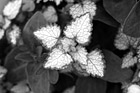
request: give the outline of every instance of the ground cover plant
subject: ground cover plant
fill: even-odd
[[[0,0],[0,93],[140,93],[140,47],[139,15],[140,0]]]

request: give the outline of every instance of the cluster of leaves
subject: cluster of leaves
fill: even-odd
[[[27,80],[30,86],[34,93],[49,93],[50,91],[51,86],[57,83],[59,79],[59,72],[55,70],[45,69],[43,67],[44,62],[46,58],[47,57],[48,57],[47,51],[44,52],[40,42],[36,40],[33,33],[40,28],[46,26],[47,23],[44,17],[41,12],[37,11],[28,21],[25,26],[22,32],[22,37],[25,45],[14,47],[11,51],[6,57],[4,65],[8,70],[8,72],[6,76],[9,82],[16,83],[23,80]],[[102,22],[113,27],[118,28],[119,28],[120,25],[122,32],[132,37],[138,38],[140,34],[139,31],[139,7],[140,1],[132,0],[103,0],[102,4],[100,0],[96,2],[97,6],[97,11],[95,16],[93,20],[95,21],[97,20]],[[122,62],[123,60],[121,58],[111,51],[106,49],[102,49],[106,63],[106,67],[103,78],[102,76],[101,79],[105,80],[102,82],[98,81],[98,79],[94,78],[95,79],[87,78],[83,78],[79,77],[76,83],[76,93],[87,93],[92,93],[90,92],[84,91],[80,91],[83,87],[86,81],[91,86],[90,84],[95,84],[95,86],[99,85],[100,86],[106,86],[106,81],[117,83],[120,82],[128,81],[132,78],[133,72],[130,68],[126,68],[122,69]],[[94,91],[100,93],[102,92],[93,88],[89,88],[91,89],[86,89],[93,92]],[[106,91],[106,88],[104,87],[105,88],[101,91]]]

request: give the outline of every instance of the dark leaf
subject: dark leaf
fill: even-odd
[[[42,57],[41,56],[43,50],[42,46],[38,46],[36,49],[36,53],[38,57]]]
[[[34,59],[31,55],[30,52],[22,52],[24,53],[20,53],[14,57],[16,58],[14,59],[24,62],[30,62],[34,61]]]
[[[59,78],[59,74],[58,71],[54,70],[49,70],[49,82],[52,84],[56,84]]]
[[[104,8],[103,9],[103,4],[102,6],[99,2],[99,5],[97,2],[97,9],[95,17],[94,15],[94,20],[97,20],[102,22],[108,25],[115,27],[119,27],[120,24],[109,14],[108,14]]]
[[[127,35],[131,36],[132,37],[139,38],[140,36],[140,0],[134,7],[132,11],[128,17],[123,25],[123,32]]]
[[[56,84],[59,78],[59,74],[58,71],[54,70],[48,69],[43,68],[43,66],[41,64],[38,70],[37,69],[36,75],[40,75],[41,73],[46,71],[47,69],[48,75],[48,79],[51,84]]]
[[[136,2],[136,0],[103,0],[103,3],[104,7],[109,14],[116,19],[119,23],[123,24],[123,23],[128,15],[132,8]]]
[[[15,56],[20,53],[24,51],[22,51],[19,49],[23,46],[19,47],[17,47],[13,48],[10,52],[6,57],[4,65],[8,70],[8,72],[6,76],[8,80],[9,81],[13,83],[19,82],[20,81],[26,79],[26,77],[25,68],[27,64],[23,62],[16,60],[15,61]]]
[[[35,38],[33,34],[33,32],[44,26],[46,26],[46,21],[42,13],[38,11],[29,19],[29,20],[26,24],[23,30],[23,34],[22,37],[23,35],[23,40],[25,44],[27,44],[29,48],[34,49],[35,45],[39,45],[39,43]]]
[[[123,82],[131,79],[133,74],[133,71],[131,69],[127,68],[122,69],[121,67],[122,63],[122,59],[120,58],[112,52],[108,50],[103,50],[104,56],[105,56],[106,66],[104,77],[102,79],[106,80],[110,82],[116,82],[114,83],[119,82]]]
[[[29,85],[34,93],[50,93],[50,84],[48,78],[48,71],[47,70],[42,72],[41,74],[37,75],[36,73],[37,71],[40,67],[38,63],[34,63],[30,62],[27,66],[26,73],[27,71],[27,77]]]
[[[76,83],[76,88],[75,93],[106,93],[106,89],[107,83],[103,80],[97,78],[87,77],[79,77]]]

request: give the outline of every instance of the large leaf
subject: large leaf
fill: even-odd
[[[4,65],[8,70],[8,72],[6,76],[8,80],[9,81],[13,83],[19,82],[20,81],[26,79],[26,77],[25,68],[27,64],[23,62],[16,60],[15,61],[15,56],[20,53],[24,51],[27,51],[27,49],[22,46],[17,47],[13,48],[10,52],[6,57]]]
[[[103,50],[103,51],[105,58],[106,63],[106,67],[105,71],[104,76],[102,79],[106,80],[110,82],[116,82],[114,83],[119,82],[123,82],[131,79],[133,74],[132,70],[128,68],[126,68],[122,69],[121,67],[122,63],[122,59],[120,58],[112,52],[108,50]]]
[[[106,93],[106,88],[107,84],[106,81],[96,78],[86,77],[79,77],[76,83],[76,88],[75,93]]]
[[[35,45],[39,45],[39,43],[35,38],[33,34],[33,32],[46,25],[47,22],[46,21],[42,13],[38,11],[28,20],[28,21],[25,26],[23,30],[23,35],[22,33],[24,43],[28,45],[29,48],[34,49]]]
[[[101,3],[97,3],[97,9],[95,17],[94,15],[94,20],[97,20],[102,22],[108,25],[115,27],[119,27],[120,24],[109,14],[108,15],[108,11],[107,13],[105,9],[104,9],[102,4]]]
[[[136,2],[136,0],[103,0],[103,4],[107,12],[113,17],[120,23],[123,24],[123,23],[128,15],[132,8]]]
[[[27,71],[27,77],[29,85],[34,93],[50,93],[50,84],[48,78],[49,75],[47,74],[49,74],[48,71],[48,70],[41,71],[43,72],[40,74],[36,74],[36,73],[40,67],[39,63],[34,63],[30,62],[27,66],[26,73]]]
[[[140,0],[134,7],[130,14],[123,25],[123,31],[125,34],[130,36],[133,37],[139,38],[140,36]]]

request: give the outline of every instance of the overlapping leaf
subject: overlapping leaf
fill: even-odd
[[[140,0],[139,3],[138,1],[136,5],[135,3],[135,6],[133,8],[131,12],[127,18],[124,24],[123,25],[123,31],[125,34],[130,36],[133,37],[137,38],[140,37],[140,31],[139,30],[140,26],[139,28],[140,22]]]
[[[84,15],[80,17],[75,19],[75,20],[71,22],[71,24],[67,26],[64,32],[65,34],[68,38],[72,38],[76,37],[77,42],[81,44],[84,44],[88,42],[91,34],[92,29],[92,25],[89,13],[88,13],[84,14]]]
[[[41,74],[37,75],[36,73],[37,71],[40,67],[40,65],[36,63],[29,63],[27,66],[26,73],[27,71],[27,77],[29,85],[30,86],[32,91],[35,93],[50,93],[50,84],[48,79],[49,75],[48,71],[46,70],[45,69],[42,73],[41,71]]]
[[[47,25],[49,26],[42,27],[42,28],[37,30],[37,31],[34,32],[34,34],[37,38],[38,39],[42,42],[43,46],[47,48],[52,48],[57,42],[59,38],[61,31],[59,26],[55,25]]]
[[[127,68],[122,69],[121,67],[122,63],[122,59],[120,58],[112,52],[108,50],[103,50],[104,56],[105,54],[106,68],[105,73],[103,78],[101,79],[103,79],[110,82],[123,82],[131,79],[133,74],[133,71],[131,69]]]
[[[60,49],[54,48],[47,59],[46,58],[46,62],[44,66],[45,68],[58,69],[63,69],[67,67],[67,65],[68,65],[73,61],[70,55],[66,53],[62,53],[64,52]]]
[[[25,69],[27,65],[27,63],[16,60],[15,61],[15,56],[20,53],[24,51],[27,51],[27,49],[22,46],[17,47],[13,48],[10,52],[6,57],[4,66],[8,69],[7,77],[8,81],[15,83],[20,81],[26,79]]]
[[[27,46],[33,50],[35,46],[35,45],[39,45],[39,41],[38,43],[33,34],[34,30],[35,31],[42,27],[46,26],[46,22],[47,23],[44,17],[41,12],[37,11],[28,21],[25,26],[23,30],[23,35],[22,33],[23,40],[26,45],[29,45]]]
[[[115,27],[119,27],[120,23],[119,25],[119,22],[116,21],[104,8],[102,4],[98,3],[97,2],[97,7],[96,14],[93,19],[93,20],[97,20],[102,22],[108,25]]]
[[[91,74],[93,76],[97,76],[95,75],[102,77],[104,76],[104,72],[105,66],[103,58],[103,55],[99,52],[101,51],[96,50],[92,51],[92,52],[88,54],[88,57],[86,69],[87,73]]]
[[[104,7],[109,14],[116,19],[119,23],[123,24],[123,23],[128,15],[132,8],[136,2],[136,0],[103,0],[103,3]]]

